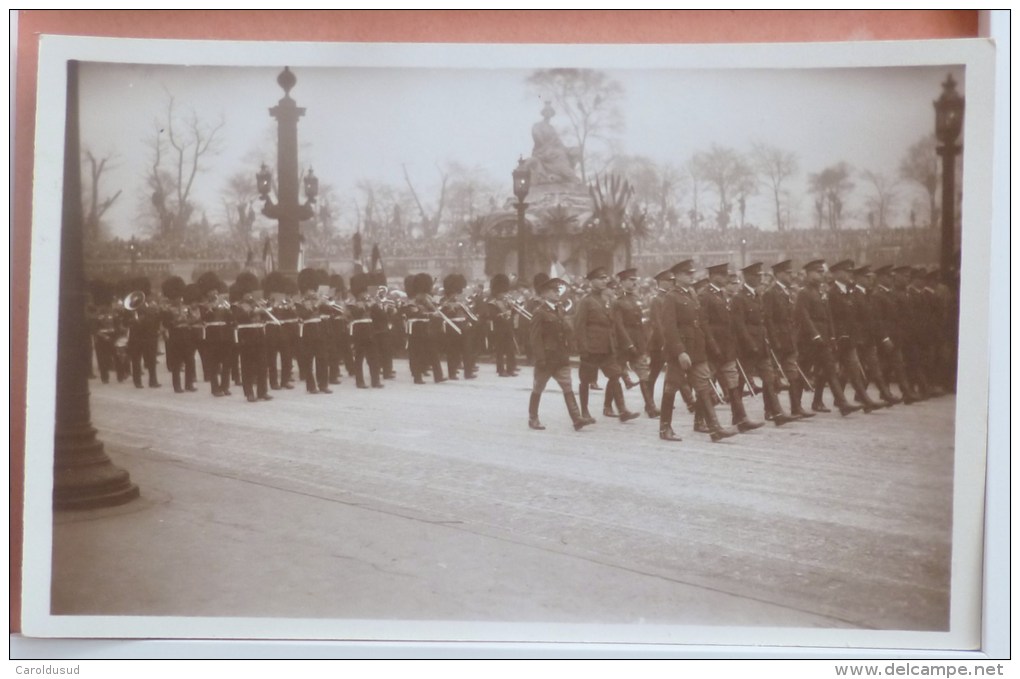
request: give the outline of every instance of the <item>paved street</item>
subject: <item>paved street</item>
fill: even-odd
[[[763,428],[717,444],[691,430],[691,415],[679,410],[674,424],[684,443],[659,442],[656,422],[645,417],[623,424],[600,416],[602,392],[592,393],[597,424],[575,433],[554,382],[543,398],[541,414],[546,432],[526,428],[530,367],[514,379],[498,378],[489,364],[476,380],[412,386],[404,363],[397,362],[398,378],[381,390],[357,390],[349,378],[329,396],[278,390],[272,403],[246,403],[237,387],[232,398],[214,399],[206,391],[175,396],[166,375],[161,390],[92,382],[93,421],[112,458],[141,486],[142,499],[122,508],[57,514],[54,538],[54,613],[445,620],[733,625],[938,630],[948,625],[951,528],[953,397],[843,418],[835,413],[784,426]],[[639,409],[640,393],[627,391],[629,407]],[[754,418],[762,418],[760,399],[747,407]],[[719,407],[720,421],[729,422],[728,408]]]

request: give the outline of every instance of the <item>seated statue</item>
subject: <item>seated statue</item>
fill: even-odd
[[[575,175],[574,168],[580,156],[577,147],[568,147],[564,145],[557,131],[549,121],[556,113],[548,101],[542,111],[543,119],[535,124],[532,129],[534,145],[531,157],[526,162],[531,171],[531,180],[533,185],[543,184],[578,183],[580,179]]]

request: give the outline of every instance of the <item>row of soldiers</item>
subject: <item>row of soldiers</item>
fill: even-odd
[[[602,267],[587,274],[590,292],[578,302],[576,313],[570,315],[561,300],[567,282],[539,274],[533,284],[541,299],[530,328],[536,370],[529,408],[529,427],[544,430],[537,413],[543,390],[550,378],[561,386],[575,430],[596,422],[589,412],[589,386],[599,371],[608,379],[604,414],[626,421],[639,416],[627,409],[623,389],[629,369],[637,375],[647,415],[660,420],[659,435],[663,440],[680,441],[673,428],[673,413],[678,393],[694,416],[694,431],[709,433],[714,442],[763,425],[749,418],[742,400],[746,393],[763,396],[765,417],[777,426],[830,411],[822,397],[828,387],[836,407],[842,415],[917,401],[943,394],[955,369],[956,301],[946,288],[937,284],[938,273],[910,267],[857,267],[848,259],[827,267],[824,259],[807,262],[799,279],[789,259],[771,267],[773,282],[766,286],[764,266],[760,261],[732,274],[727,263],[708,267],[706,279],[695,284],[696,267],[689,259],[655,275],[656,290],[650,300],[638,294],[637,271],[631,268],[612,276]],[[580,404],[572,392],[569,365],[574,346],[581,357],[578,373]],[[733,427],[722,427],[714,411],[717,403],[729,403]],[[653,399],[658,375],[665,374],[660,408]],[[814,392],[810,412],[801,404],[805,391]],[[789,414],[784,410],[778,395],[785,390],[789,393]],[[854,403],[845,397],[845,384],[853,387]],[[874,383],[880,400],[873,400],[867,390]],[[890,387],[892,381],[900,388],[897,396]]]

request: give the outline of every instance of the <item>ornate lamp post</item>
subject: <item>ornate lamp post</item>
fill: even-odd
[[[299,180],[298,161],[297,122],[307,109],[298,106],[288,94],[298,80],[286,66],[276,80],[286,94],[268,113],[278,121],[278,204],[274,204],[269,196],[273,175],[264,164],[256,176],[259,191],[264,203],[262,212],[265,216],[278,220],[278,244],[280,269],[287,272],[297,271],[300,246],[300,222],[314,216],[313,207],[318,191],[318,180],[310,169],[304,180],[306,203],[299,204],[298,187]]]
[[[61,234],[59,306],[53,504],[54,509],[86,509],[119,505],[139,497],[139,491],[127,472],[113,465],[91,424],[88,378],[90,358],[86,343],[88,330],[85,315],[85,281],[83,251],[83,218],[81,200],[79,135],[78,128],[78,62],[71,60],[68,64],[68,82]]]
[[[935,130],[936,138],[941,144],[937,151],[942,158],[942,235],[940,265],[943,282],[951,284],[951,270],[954,265],[955,239],[955,160],[963,148],[957,141],[962,129],[965,99],[956,92],[956,83],[950,73],[943,84],[943,91],[939,99],[933,102],[935,110]]]
[[[530,169],[526,167],[523,157],[519,157],[518,166],[512,172],[514,187],[514,193],[518,201],[516,205],[517,211],[518,249],[518,281],[523,282],[527,281],[526,261],[527,257],[527,224],[525,218],[525,213],[528,205],[525,201],[530,189],[531,173]]]

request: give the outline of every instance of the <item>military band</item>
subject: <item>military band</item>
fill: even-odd
[[[437,296],[433,276],[423,272],[408,278],[409,295],[388,288],[382,274],[353,274],[348,291],[342,278],[306,268],[295,279],[274,271],[261,282],[251,272],[241,272],[229,287],[215,272],[206,272],[190,285],[174,275],[163,281],[157,296],[146,279],[130,279],[116,286],[95,280],[87,318],[100,381],[108,384],[112,373],[122,382],[130,374],[135,387],[159,387],[156,360],[161,339],[174,394],[199,391],[196,352],[203,357],[203,375],[214,397],[231,396],[232,367],[237,364],[246,401],[271,401],[270,390],[293,389],[295,361],[309,393],[330,394],[344,368],[360,389],[383,388],[383,379],[394,379],[393,356],[405,350],[414,384],[476,378],[479,352],[489,343],[499,377],[516,375],[518,357],[529,356],[534,369],[528,408],[528,427],[544,431],[539,415],[542,393],[551,379],[560,387],[572,427],[578,431],[596,422],[590,412],[590,387],[600,371],[607,378],[605,414],[626,422],[639,416],[626,407],[623,378],[627,368],[636,375],[647,416],[658,420],[660,440],[680,443],[675,414],[678,393],[689,404],[692,431],[707,433],[714,443],[761,427],[748,414],[744,401],[761,396],[765,419],[779,427],[827,412],[823,392],[827,387],[841,415],[921,401],[951,389],[953,368],[944,364],[954,355],[947,317],[956,306],[935,273],[911,267],[867,267],[845,259],[829,267],[820,259],[805,264],[800,278],[789,259],[767,267],[759,261],[732,274],[727,263],[709,266],[697,292],[695,262],[686,260],[658,273],[643,287],[638,269],[628,268],[612,276],[604,267],[590,270],[582,287],[540,273],[533,279],[533,290],[512,289],[506,275],[492,277],[489,292],[466,295],[467,280],[458,273],[446,275]],[[722,426],[715,411],[718,405],[729,405],[732,427]],[[655,406],[656,378],[664,372],[660,404]],[[812,413],[803,408],[804,391],[813,391]],[[576,366],[579,389],[575,396],[571,372]],[[788,391],[789,413],[779,398]],[[851,385],[854,404],[843,392]]]

